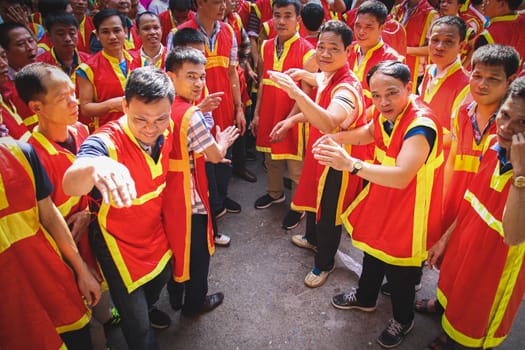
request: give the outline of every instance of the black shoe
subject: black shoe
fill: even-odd
[[[393,348],[399,346],[403,341],[405,337],[412,329],[414,325],[414,320],[407,324],[402,324],[391,318],[387,326],[381,334],[377,339],[377,342],[384,348]]]
[[[305,216],[306,215],[304,211],[302,212],[298,212],[293,210],[289,210],[287,214],[283,220],[282,225],[281,227],[286,230],[290,230],[298,226],[300,222]]]
[[[253,182],[251,183],[257,182],[257,178],[255,174],[252,173],[252,172],[245,168],[241,168],[243,169],[233,169],[233,174],[238,177],[248,182]]]
[[[184,316],[195,316],[212,311],[214,309],[222,303],[224,299],[224,295],[222,292],[220,292],[206,296],[204,303],[198,311],[191,312],[184,309],[181,311]]]
[[[224,201],[224,206],[225,208],[228,213],[240,213],[242,209],[240,204],[228,197],[226,197]]]
[[[149,311],[149,313],[150,323],[152,328],[160,329],[164,329],[169,327],[171,323],[171,319],[170,318],[167,314],[160,310],[154,307]]]
[[[219,209],[215,212],[214,216],[215,214],[215,219],[217,220],[221,218],[226,215],[227,211],[228,210],[224,207],[223,207]]]
[[[285,202],[286,198],[284,194],[284,192],[280,197],[275,199],[268,194],[266,194],[262,196],[256,200],[254,205],[256,209],[264,209],[269,207],[273,204]]]
[[[287,189],[291,190],[292,188],[292,182],[290,178],[286,177],[284,177],[283,180],[283,186]]]

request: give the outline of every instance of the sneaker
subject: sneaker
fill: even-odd
[[[399,346],[402,342],[407,334],[411,331],[414,325],[414,319],[408,324],[404,325],[400,323],[393,319],[390,319],[388,324],[385,329],[377,339],[377,343],[384,348],[393,348]]]
[[[315,252],[317,252],[317,247],[307,241],[306,236],[298,234],[299,235],[296,235],[292,236],[291,240],[293,244],[301,248],[310,249]]]
[[[264,194],[266,195],[262,196],[255,201],[255,208],[258,209],[264,209],[269,207],[273,204],[281,203],[285,201],[286,197],[285,198],[284,192],[280,197],[276,199],[272,198],[269,194]]]
[[[326,281],[328,277],[328,276],[335,268],[335,267],[328,271],[320,271],[319,269],[315,268],[306,275],[304,282],[305,285],[311,288],[314,288],[322,286]]]
[[[383,295],[387,296],[391,296],[391,285],[387,282],[381,286],[380,290]],[[420,283],[416,285],[415,286],[415,291],[417,292],[422,289],[422,284]]]
[[[295,228],[299,225],[300,221],[304,218],[306,214],[303,210],[303,212],[298,212],[293,210],[289,210],[287,214],[283,220],[281,227],[286,230],[290,230]]]
[[[226,247],[230,245],[230,241],[231,241],[230,237],[224,234],[220,234],[216,236],[214,236],[214,241],[215,245],[220,246]]]
[[[332,305],[336,308],[344,310],[350,310],[355,309],[360,310],[366,312],[372,312],[376,310],[376,306],[369,307],[365,306],[359,304],[357,297],[356,291],[354,288],[351,292],[339,294],[333,297],[331,300]]]
[[[149,316],[151,327],[157,329],[165,329],[169,327],[171,323],[171,320],[169,316],[164,312],[154,307],[149,311]]]
[[[121,319],[120,315],[118,311],[115,307],[111,307],[111,318],[103,324],[104,332],[107,333],[111,331],[113,329],[119,326],[120,326],[121,320]]]
[[[225,216],[227,212],[227,209],[224,207],[221,208],[215,212],[215,219],[217,220]]]
[[[242,208],[240,204],[228,197],[226,197],[224,201],[224,206],[227,212],[230,213],[240,213]]]

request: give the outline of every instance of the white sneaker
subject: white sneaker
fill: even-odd
[[[220,246],[226,247],[230,245],[231,238],[228,236],[224,234],[219,234],[219,235],[214,237],[214,241],[215,245]]]

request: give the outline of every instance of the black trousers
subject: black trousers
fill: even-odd
[[[184,312],[193,313],[198,312],[204,303],[208,290],[208,276],[210,259],[210,255],[208,250],[207,235],[207,215],[193,214],[192,219],[190,258],[190,279],[182,283],[175,282],[172,278],[168,283],[167,288],[169,295],[171,301],[180,300],[184,297],[184,302],[182,307]]]
[[[90,332],[90,328],[89,324],[78,330],[68,332],[60,334],[62,340],[68,349],[75,350],[92,350],[92,345]]]
[[[389,264],[365,253],[363,260],[363,270],[359,282],[359,286],[357,292],[357,300],[364,306],[375,306],[383,279],[385,275],[391,287],[391,300],[394,319],[401,324],[408,324],[413,320],[414,316],[413,308],[415,297],[415,286],[420,278],[421,271],[421,267],[417,266],[398,266]]]

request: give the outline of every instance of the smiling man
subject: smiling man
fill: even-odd
[[[151,12],[142,12],[136,19],[136,26],[138,34],[142,42],[142,46],[138,49],[130,51],[130,53],[134,58],[141,61],[141,66],[154,66],[161,69],[164,69],[164,64],[168,49],[161,43],[162,33],[162,28],[160,20],[158,16]]]

